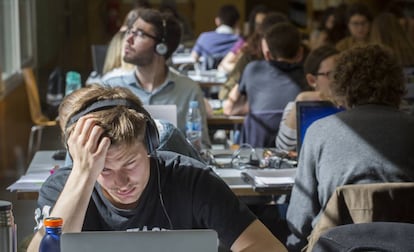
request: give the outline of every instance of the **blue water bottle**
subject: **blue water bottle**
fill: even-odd
[[[60,239],[62,228],[63,222],[62,218],[56,217],[49,217],[44,219],[44,224],[46,233],[43,238],[40,244],[39,251],[40,252],[60,252]]]

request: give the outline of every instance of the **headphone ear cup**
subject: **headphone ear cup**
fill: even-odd
[[[151,153],[158,148],[160,143],[159,140],[159,133],[157,127],[155,123],[151,118],[147,118],[146,133],[146,141],[147,143],[148,153]]]
[[[168,47],[167,46],[164,42],[161,42],[157,44],[155,48],[156,53],[162,56],[166,55],[168,51]]]

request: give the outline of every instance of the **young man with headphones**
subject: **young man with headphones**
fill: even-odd
[[[204,95],[199,85],[187,77],[168,67],[166,62],[179,45],[181,34],[181,29],[179,23],[171,15],[163,14],[156,10],[152,9],[140,9],[128,20],[128,28],[124,44],[124,61],[135,65],[135,71],[130,72],[119,76],[102,77],[102,83],[111,86],[122,86],[131,89],[135,95],[137,95],[144,104],[174,104],[177,106],[178,128],[185,134],[186,130],[185,128],[186,116],[189,106],[190,101],[197,100],[202,113],[202,139],[204,147],[210,147],[211,144],[209,139],[206,115],[206,109],[204,105]]]
[[[234,251],[286,251],[283,246],[231,191],[228,186],[211,171],[198,162],[184,156],[154,151],[159,143],[157,129],[151,117],[133,93],[127,89],[118,87],[114,88],[95,85],[90,85],[72,93],[64,99],[59,109],[60,125],[70,154],[73,160],[72,167],[61,168],[48,178],[40,190],[38,201],[38,208],[35,212],[37,221],[41,224],[41,219],[48,216],[62,217],[64,221],[62,232],[77,232],[91,230],[97,231],[110,230],[127,230],[132,231],[147,230],[198,229],[206,228],[216,230],[221,243]],[[39,244],[45,232],[40,224],[36,233],[29,246],[28,251],[38,251]]]

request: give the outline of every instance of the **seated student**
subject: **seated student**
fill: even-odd
[[[298,251],[306,245],[308,237],[332,194],[338,186],[349,184],[355,184],[385,182],[401,182],[414,181],[414,158],[412,154],[414,149],[414,117],[399,110],[399,106],[404,95],[405,89],[402,68],[393,55],[381,46],[374,45],[363,47],[356,47],[344,52],[339,55],[331,84],[332,93],[336,99],[342,102],[347,107],[345,111],[323,118],[313,123],[308,129],[302,147],[299,158],[295,184],[293,188],[287,214],[288,225],[292,233],[288,238],[287,244],[289,251]]]
[[[395,56],[399,62],[403,67],[414,67],[414,43],[409,37],[406,31],[404,30],[397,17],[390,13],[382,13],[377,15],[373,21],[370,36],[370,43],[375,43],[387,46],[392,50]]]
[[[295,100],[288,103],[284,110],[280,125],[278,125],[279,129],[275,144],[276,148],[287,151],[295,150],[297,142],[296,121],[296,108],[295,101],[318,100],[327,100],[331,99],[330,85],[332,81],[332,75],[335,64],[335,59],[338,52],[334,47],[328,46],[323,46],[316,49],[309,54],[304,65],[305,76],[308,83],[315,91],[308,91],[302,92],[297,96]]]
[[[189,109],[190,102],[194,100],[198,101],[202,117],[202,143],[204,148],[209,148],[211,144],[209,137],[207,123],[207,110],[205,105],[203,92],[198,84],[186,76],[182,75],[173,69],[167,66],[167,61],[178,46],[180,41],[181,31],[178,21],[172,16],[167,14],[163,14],[156,10],[152,9],[140,9],[136,14],[131,16],[128,22],[128,30],[124,41],[123,54],[123,61],[134,65],[134,70],[116,76],[108,74],[102,78],[102,83],[106,85],[115,86],[122,86],[131,89],[140,99],[144,104],[157,105],[162,105],[175,104],[177,107],[177,126],[185,135],[186,131],[186,116]]]
[[[224,100],[228,98],[229,93],[236,84],[238,84],[242,73],[249,62],[256,60],[261,60],[264,58],[261,46],[261,41],[264,35],[264,32],[269,28],[278,23],[285,22],[289,22],[289,21],[285,14],[277,12],[270,12],[266,14],[266,15],[261,24],[257,26],[253,34],[247,39],[246,44],[240,51],[238,54],[239,55],[234,67],[228,75],[227,81],[220,87],[219,98],[220,100]]]
[[[367,45],[369,38],[370,27],[372,19],[372,16],[368,8],[365,4],[361,3],[355,3],[350,5],[347,11],[346,17],[349,35],[341,40],[336,44],[336,48],[340,51],[343,51],[358,45]]]
[[[254,36],[255,32],[261,25],[269,10],[266,6],[260,4],[255,6],[252,10],[249,15],[248,24],[248,30],[246,34],[238,39],[238,40],[233,46],[230,51],[225,56],[218,66],[217,69],[228,74],[231,73],[240,57],[242,54],[242,50],[246,45],[252,36]]]
[[[204,68],[209,69],[217,68],[217,66],[223,58],[231,49],[235,43],[239,40],[240,36],[236,34],[236,29],[240,16],[240,15],[237,9],[234,5],[222,5],[215,20],[217,27],[214,31],[204,32],[198,37],[194,46],[191,54],[195,61],[198,62],[200,57],[204,57]]]
[[[247,65],[242,74],[240,85],[235,85],[229,95],[227,100],[223,102],[223,113],[229,115],[242,114],[246,114],[246,110],[239,111],[241,102],[247,98],[248,110],[252,112],[275,110],[283,110],[286,105],[289,101],[293,101],[298,94],[305,89],[305,79],[302,66],[299,62],[302,58],[303,49],[301,46],[301,37],[298,29],[291,24],[287,23],[280,23],[273,26],[266,31],[262,40],[262,50],[265,60],[252,61]]]
[[[35,212],[38,223],[46,216],[58,216],[64,219],[63,232],[77,232],[89,230],[148,230],[193,229],[207,228],[216,230],[222,244],[234,251],[286,251],[283,246],[231,191],[228,186],[209,169],[195,160],[175,154],[154,151],[157,145],[157,129],[150,115],[144,110],[140,101],[129,89],[118,87],[114,88],[97,85],[91,85],[73,92],[65,98],[60,107],[60,126],[73,161],[73,166],[59,169],[44,183],[39,193],[38,208]],[[40,242],[45,232],[43,227],[39,226],[31,242],[28,251],[38,251]]]

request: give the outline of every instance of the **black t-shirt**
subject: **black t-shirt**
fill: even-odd
[[[227,185],[210,169],[205,169],[203,164],[193,159],[170,152],[158,152],[157,157],[151,157],[151,168],[150,179],[139,200],[137,208],[130,210],[125,210],[114,207],[102,194],[100,185],[96,183],[86,214],[83,226],[83,231],[100,230],[123,230],[138,231],[171,229],[168,218],[171,218],[172,229],[214,229],[218,234],[220,241],[229,248],[247,226],[256,218],[248,209],[233,193]],[[70,173],[71,168],[59,168],[43,185],[39,194],[38,205],[39,209],[36,210],[36,218],[40,220],[47,216],[59,196]],[[160,186],[165,209],[162,207],[159,191]],[[158,178],[158,169],[161,173]]]

